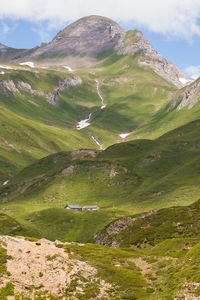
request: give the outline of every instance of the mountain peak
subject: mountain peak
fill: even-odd
[[[52,42],[55,46],[56,43],[56,49],[60,51],[65,51],[69,54],[79,53],[89,55],[95,57],[99,52],[104,51],[111,49],[116,48],[125,35],[125,31],[115,22],[105,17],[92,15],[90,16],[84,17],[71,24],[61,31],[55,37]]]
[[[24,50],[20,51],[13,49],[13,51],[8,53],[7,49],[4,45],[0,45],[0,55],[1,61],[10,62],[21,62],[22,60],[39,62],[49,65],[70,65],[73,69],[82,68],[88,68],[94,66],[97,62],[96,58],[98,54],[111,50],[116,52],[119,55],[129,55],[133,56],[138,53],[138,63],[140,67],[149,67],[155,71],[160,76],[179,87],[181,87],[192,81],[184,75],[184,73],[171,63],[161,57],[151,45],[150,41],[145,39],[141,31],[137,30],[130,30],[126,32],[121,26],[114,21],[106,17],[95,15],[91,15],[82,18],[69,25],[57,34],[53,40],[47,44],[43,44],[37,48],[25,51]]]

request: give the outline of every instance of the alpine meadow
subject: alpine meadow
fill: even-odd
[[[31,49],[16,49],[0,44],[0,299],[17,300],[42,299],[91,300],[95,299],[108,300],[142,299],[153,300],[179,300],[200,299],[200,80],[188,77],[172,63],[161,57],[138,29],[126,31],[116,22],[106,17],[91,15],[75,21],[62,30],[49,42]]]

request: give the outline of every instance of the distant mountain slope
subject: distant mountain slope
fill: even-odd
[[[50,198],[55,204],[58,201],[85,205],[89,204],[126,209],[133,209],[137,212],[180,204],[187,204],[199,199],[199,184],[200,180],[198,163],[200,158],[199,153],[199,121],[195,121],[173,131],[154,141],[146,140],[141,140],[118,144],[111,146],[104,151],[96,152],[87,151],[85,152],[59,153],[51,155],[24,169],[5,186],[2,186],[0,191],[1,202],[20,200],[22,196],[27,201],[34,202],[36,199],[42,202],[48,202]]]
[[[84,133],[73,128],[76,123],[73,119],[78,119],[87,112],[87,108],[82,107],[78,104],[68,103],[65,98],[57,103],[60,94],[64,90],[76,88],[76,84],[80,87],[81,82],[79,77],[71,76],[66,72],[47,72],[44,70],[33,72],[21,69],[14,70],[5,70],[5,74],[1,75],[0,88],[0,120],[0,180],[5,181],[21,169],[35,160],[43,157],[49,154],[64,150],[73,150],[83,148],[98,148],[93,140]]]
[[[0,172],[0,178],[5,181],[22,168],[33,161],[54,152],[65,150],[74,150],[84,148],[104,148],[122,140],[119,135],[123,132],[131,131],[151,119],[158,109],[171,100],[171,94],[175,92],[176,88],[149,69],[140,68],[137,64],[137,56],[133,59],[128,56],[122,57],[111,52],[106,58],[99,58],[100,66],[96,69],[70,72],[63,67],[55,67],[46,69],[15,65],[8,65],[0,66],[2,71],[0,83],[0,101],[2,117],[0,150],[2,165]],[[90,116],[89,126],[78,131],[78,124],[85,121]],[[105,106],[101,109],[103,99]]]
[[[109,19],[104,17],[94,16],[90,16],[82,18],[66,27],[64,30],[60,31],[52,41],[38,49],[34,54],[34,56],[45,54],[50,56],[54,54],[66,56],[68,55],[92,57],[95,58],[97,54],[105,51],[117,49],[123,41],[125,35],[125,31],[115,22]]]
[[[9,47],[0,43],[0,62],[10,63],[19,59],[23,59],[23,57],[31,54],[31,52],[35,50],[35,48],[31,49],[32,50],[22,49],[17,49]]]
[[[178,127],[182,126],[187,123],[195,120],[200,118],[200,80],[198,79],[192,83],[185,87],[177,91],[172,95],[171,99],[168,104],[164,105],[160,110],[155,113],[152,119],[138,128],[135,132],[131,133],[127,139],[131,139],[129,140],[140,138],[155,139],[169,131],[173,130]]]
[[[137,30],[126,32],[116,23],[104,17],[90,16],[79,20],[67,27],[57,35],[53,41],[46,45],[30,50],[28,56],[23,55],[23,60],[14,59],[16,64],[8,65],[0,65],[1,74],[0,87],[0,104],[4,113],[2,127],[1,126],[2,138],[0,144],[0,160],[3,166],[0,171],[0,180],[5,180],[30,163],[51,153],[85,148],[104,149],[111,145],[122,141],[141,138],[156,138],[188,122],[199,118],[198,95],[198,80],[185,88],[179,89],[184,84],[179,80],[185,77],[176,68],[161,58],[148,42],[143,38],[142,33]],[[64,57],[59,57],[60,63],[55,50],[61,54],[63,48],[67,54],[66,59],[71,58],[75,61],[91,59],[95,64],[76,70],[65,64]],[[45,61],[48,50],[52,53],[48,58],[50,65],[57,64],[61,66],[48,67]],[[9,48],[1,45],[0,50],[5,56]],[[15,134],[11,135],[12,119],[15,126]],[[86,52],[82,55],[76,54],[84,49]],[[22,61],[29,65],[18,65]],[[187,109],[192,104],[192,110]],[[9,50],[12,54],[16,51]],[[33,59],[34,63],[28,59]],[[169,77],[173,84],[169,82]]]
[[[16,62],[33,61],[45,65],[68,65],[74,69],[87,68],[97,64],[97,56],[102,53],[110,50],[114,51],[119,55],[132,55],[139,54],[140,58],[138,62],[141,66],[148,66],[152,69],[159,75],[176,86],[181,87],[191,81],[184,73],[171,63],[161,57],[152,47],[149,41],[145,40],[141,32],[136,30],[126,32],[114,21],[104,17],[98,16],[87,16],[71,24],[57,34],[53,40],[47,44],[43,44],[39,47],[28,50],[20,50],[6,47],[3,44],[0,48],[0,58],[2,62]]]
[[[196,82],[183,89],[179,90],[148,68],[141,68],[138,64],[138,55],[133,58],[129,56],[119,56],[112,52],[108,55],[99,57],[99,67],[94,69],[72,72],[60,67],[44,69],[40,68],[30,68],[23,66],[7,65],[10,69],[4,69],[0,83],[0,100],[2,117],[0,150],[1,156],[1,163],[0,177],[2,181],[8,179],[18,171],[35,160],[54,152],[90,148],[97,149],[106,147],[119,142],[140,137],[151,138],[158,137],[168,131],[186,123],[190,120],[199,119],[198,89],[196,94],[188,99],[196,99],[192,108],[188,111],[188,106],[178,109],[181,102],[187,92]],[[87,127],[77,131],[79,124],[91,116]],[[102,96],[105,107],[101,109],[102,103]]]

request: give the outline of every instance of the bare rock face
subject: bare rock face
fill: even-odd
[[[186,107],[188,108],[186,109],[191,109],[196,104],[200,101],[200,81],[198,78],[197,80],[190,84],[190,85],[179,91],[175,94],[172,101],[170,102],[167,110],[168,112],[173,110],[174,109],[180,110]]]
[[[79,76],[75,76],[71,78],[67,78],[59,81],[58,87],[55,88],[53,92],[45,93],[44,91],[40,90],[34,90],[29,83],[21,81],[15,83],[11,80],[8,80],[0,81],[0,89],[4,94],[8,95],[9,92],[13,93],[17,93],[21,94],[21,92],[25,91],[33,95],[40,96],[44,97],[50,104],[55,104],[59,99],[59,93],[71,87],[77,86],[82,84],[82,80]]]
[[[183,99],[182,100],[179,104],[177,108],[179,110],[185,107],[186,106],[188,106],[188,109],[191,109],[200,99],[200,81],[198,80],[194,82],[194,83],[187,87],[183,95]]]
[[[134,55],[140,53],[138,62],[140,66],[148,66],[153,69],[156,73],[168,81],[181,88],[182,87],[191,82],[190,78],[189,78],[180,70],[177,67],[160,56],[155,49],[153,49],[150,42],[144,38],[142,32],[136,30],[128,31],[125,37],[118,50],[118,54],[123,55],[128,55],[126,54]]]
[[[37,242],[31,241],[22,237],[0,236],[4,248],[9,258],[7,261],[6,266],[7,274],[5,271],[1,276],[1,288],[5,288],[8,283],[13,285],[14,292],[15,296],[9,296],[1,297],[1,299],[45,299],[80,299],[80,294],[83,295],[82,299],[84,299],[84,291],[88,291],[88,286],[92,284],[96,288],[98,289],[98,295],[95,299],[108,299],[108,297],[112,295],[110,289],[115,290],[113,286],[99,277],[97,269],[84,261],[73,258],[65,251],[64,247],[67,246],[70,250],[70,244],[57,241],[53,242],[45,239],[41,239]],[[38,291],[40,295],[38,298]],[[62,247],[57,247],[58,245]]]
[[[61,91],[62,91],[69,88],[70,87],[72,87],[83,84],[82,83],[82,79],[79,77],[76,77],[72,78],[68,78],[64,80],[60,80],[59,83],[58,87],[56,88],[55,89],[53,93],[48,93],[46,96],[47,101],[52,104],[54,104],[58,101],[59,97],[60,90]]]
[[[12,93],[20,93],[15,84],[12,80],[3,80],[5,81],[1,81],[0,84],[0,88],[6,95],[8,92],[8,91]]]
[[[125,35],[125,31],[116,23],[108,18],[97,16],[91,16],[87,17],[84,17],[68,26],[63,30],[58,33],[52,42],[39,48],[35,53],[35,55],[40,55],[45,53],[49,56],[54,53],[58,53],[62,54],[71,55],[90,56],[95,57],[100,52],[116,48],[123,39]]]
[[[7,51],[8,47],[4,45],[1,43],[0,44],[0,51],[4,51],[3,52]]]
[[[0,61],[8,63],[15,62],[17,58],[18,59],[22,58],[28,54],[29,53],[29,49],[18,49],[7,47],[7,46],[0,43]]]

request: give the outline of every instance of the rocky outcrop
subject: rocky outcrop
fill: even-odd
[[[4,45],[1,43],[0,44],[0,51],[5,51],[3,52],[7,51],[8,47]]]
[[[101,152],[99,151],[91,150],[83,149],[82,150],[78,150],[74,151],[71,152],[70,155],[72,161],[74,160],[86,158],[88,157],[93,158],[97,157],[97,155]]]
[[[148,66],[153,69],[156,73],[168,81],[172,83],[181,88],[187,83],[189,83],[192,81],[185,74],[174,65],[163,58],[159,55],[155,49],[153,49],[150,42],[144,38],[142,32],[137,30],[128,31],[118,50],[118,54],[123,55],[128,55],[126,54],[134,55],[140,53],[138,62],[140,66]]]
[[[30,84],[26,82],[21,81],[17,83],[17,85],[19,89],[24,90],[32,94],[34,94],[36,91],[33,90]]]
[[[140,51],[149,55],[154,55],[157,53],[152,47],[149,41],[144,39],[142,32],[138,30],[131,30],[127,32],[117,50],[118,54],[121,55],[125,55],[129,54],[134,55]]]
[[[74,77],[70,78],[67,78],[63,80],[60,80],[59,83],[58,87],[55,88],[53,92],[47,93],[41,90],[34,90],[29,83],[21,81],[15,83],[11,80],[3,81],[0,82],[0,90],[4,92],[7,96],[8,92],[15,93],[19,93],[19,94],[24,91],[25,91],[33,95],[40,96],[44,97],[49,103],[54,104],[59,100],[59,93],[69,88],[69,87],[73,87],[82,84],[82,79],[79,77]]]
[[[72,87],[83,84],[82,83],[82,79],[79,77],[76,77],[72,78],[68,78],[64,80],[60,80],[59,82],[59,86],[56,88],[55,88],[53,93],[48,93],[46,96],[47,101],[52,104],[54,104],[58,101],[59,97],[59,93],[64,90],[70,88],[68,87]]]
[[[95,236],[96,243],[102,245],[104,245],[115,248],[119,247],[119,245],[117,241],[113,238],[110,239],[110,237],[118,234],[122,231],[123,231],[130,226],[139,219],[143,219],[150,216],[155,213],[157,212],[157,210],[153,210],[146,213],[141,214],[134,217],[125,217],[117,220],[111,223],[101,232]]]
[[[6,80],[0,82],[0,90],[4,92],[6,94],[8,94],[8,91],[12,93],[20,93],[15,84],[12,80],[10,80],[4,81]]]
[[[183,99],[182,100],[176,109],[181,110],[183,107],[188,106],[188,109],[191,109],[200,99],[200,81],[198,80],[196,81],[188,87],[186,89],[183,95]]]

